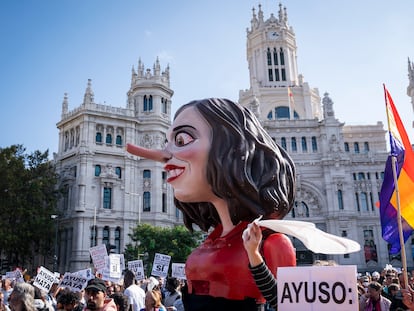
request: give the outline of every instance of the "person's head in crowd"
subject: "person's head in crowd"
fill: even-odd
[[[374,281],[369,283],[367,289],[367,293],[369,297],[375,301],[376,301],[380,298],[382,287],[379,283]]]
[[[113,299],[117,307],[117,310],[120,311],[128,311],[130,306],[129,299],[126,295],[120,292],[116,292],[109,296],[109,297]]]
[[[89,280],[85,289],[85,299],[87,307],[87,309],[91,310],[95,310],[99,309],[103,307],[105,303],[106,293],[107,290],[105,282],[101,279],[99,278],[96,278]]]
[[[60,305],[63,310],[67,311],[71,311],[77,307],[80,303],[81,297],[81,293],[72,291],[70,289],[66,288],[62,290],[61,290],[58,295],[57,300],[58,305]]]
[[[154,308],[157,308],[161,306],[161,292],[158,290],[148,290],[145,297],[145,307],[147,311],[154,310]]]
[[[125,289],[129,287],[130,285],[135,284],[135,274],[132,270],[127,269],[124,273],[124,287]]]
[[[23,282],[14,284],[13,290],[9,297],[9,306],[12,311],[37,311],[34,300],[35,293],[33,285],[26,283]]]
[[[179,280],[177,278],[173,277],[168,277],[166,280],[166,282],[165,289],[171,293],[174,293],[178,288],[180,284]]]
[[[147,291],[152,291],[153,289],[157,289],[161,288],[159,286],[159,282],[155,277],[151,276],[148,281],[147,286]]]
[[[372,281],[376,281],[378,282],[380,278],[380,273],[378,271],[374,271],[371,276]]]
[[[398,293],[400,291],[400,287],[399,284],[398,284],[393,283],[388,286],[388,292],[391,296],[395,297]],[[401,298],[402,300],[402,297]]]

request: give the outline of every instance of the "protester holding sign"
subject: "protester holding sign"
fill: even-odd
[[[186,275],[188,286],[188,294],[183,289],[183,300],[186,311],[205,310],[257,310],[258,305],[263,305],[266,301],[256,284],[248,267],[249,260],[243,246],[242,233],[249,223],[261,215],[266,219],[281,219],[291,210],[294,200],[295,178],[295,168],[293,162],[284,149],[277,146],[252,113],[247,109],[226,99],[212,99],[194,101],[180,108],[176,113],[173,124],[167,133],[167,143],[164,150],[151,150],[132,145],[126,146],[129,152],[139,156],[165,163],[165,169],[169,175],[167,181],[173,186],[176,206],[183,211],[184,223],[191,231],[194,223],[205,231],[215,228],[204,243],[189,256],[186,263]],[[279,266],[292,266],[296,264],[295,252],[290,240],[283,234],[265,231],[261,252],[269,269],[274,273]]]

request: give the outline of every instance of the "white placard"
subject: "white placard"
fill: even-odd
[[[49,292],[55,280],[55,277],[54,272],[52,272],[42,266],[41,266],[39,270],[33,283],[33,285],[46,292]]]
[[[91,268],[86,268],[88,269],[79,270],[73,273],[79,276],[83,277],[89,280],[95,277],[94,276],[92,273],[92,272]]]
[[[128,269],[134,272],[136,280],[140,280],[144,279],[144,274],[143,261],[141,260],[135,260],[133,261],[129,261],[128,264]]]
[[[121,255],[119,254],[111,254],[110,253],[108,262],[109,266],[109,274],[111,278],[119,279],[122,275],[121,264]]]
[[[151,275],[163,277],[167,277],[168,273],[169,265],[171,258],[171,256],[163,254],[157,253],[155,253],[153,265]]]
[[[97,271],[102,271],[105,267],[105,258],[108,256],[107,251],[105,244],[100,244],[100,245],[92,247],[89,250],[94,266]]]
[[[75,292],[78,292],[85,288],[89,279],[80,275],[81,274],[76,273],[72,273],[66,272],[62,280],[59,285],[61,287],[65,287]]]
[[[356,273],[356,266],[313,266],[309,267],[279,267],[277,273],[278,311],[295,311],[299,310],[304,311],[358,311],[358,301]]]
[[[185,269],[185,264],[183,263],[172,263],[172,272],[171,276],[177,278],[177,279],[186,280]]]

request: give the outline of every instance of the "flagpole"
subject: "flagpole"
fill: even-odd
[[[401,251],[402,271],[404,278],[404,284],[406,289],[410,288],[409,287],[408,283],[407,264],[404,238],[403,234],[402,221],[400,201],[400,197],[396,164],[397,160],[396,156],[392,154],[391,156],[391,160],[394,183],[396,199],[397,207],[397,220],[399,236],[400,245]],[[388,130],[391,131],[389,113],[388,109],[386,109],[387,115]],[[385,84],[383,84],[384,90],[385,100],[386,104],[388,100],[387,97]]]

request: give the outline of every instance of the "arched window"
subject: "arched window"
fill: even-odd
[[[101,165],[95,165],[95,175],[96,177],[100,176],[101,172]]]
[[[302,137],[301,140],[302,148],[302,152],[305,152],[303,153],[307,152],[307,142],[306,137]]]
[[[147,111],[149,110],[148,107],[148,100],[146,95],[144,95],[143,102],[143,111]]]
[[[122,136],[121,135],[117,135],[116,138],[116,145],[121,146],[122,146]]]
[[[97,228],[96,226],[92,226],[90,230],[90,247],[96,246],[97,244],[97,232],[98,234]]]
[[[167,99],[163,98],[161,98],[162,108],[162,113],[167,114]]]
[[[370,151],[369,144],[368,142],[364,142],[364,152],[366,153]]]
[[[338,190],[337,194],[338,202],[338,206],[340,210],[343,210],[344,209],[343,202],[343,195],[342,190]]]
[[[293,137],[291,139],[291,146],[292,152],[297,152],[297,144],[296,139],[297,138]]]
[[[112,205],[112,188],[106,187],[104,187],[103,192],[103,208],[106,209],[111,209]]]
[[[121,228],[119,227],[118,226],[115,230],[114,242],[115,246],[115,253],[120,254],[121,252]]]
[[[101,132],[97,132],[96,135],[96,143],[102,143],[102,133]]]
[[[312,150],[313,152],[317,152],[317,141],[315,136],[314,135],[311,139],[312,145]]]
[[[281,145],[283,149],[287,150],[286,139],[287,138],[283,137],[281,139]]]
[[[121,167],[116,167],[115,170],[115,172],[119,179],[120,178],[121,180],[122,175],[122,171]]]
[[[149,111],[152,111],[153,109],[153,98],[151,94],[149,97],[148,105]]]
[[[280,63],[281,65],[285,65],[284,54],[284,52],[282,48],[280,48]]]
[[[274,48],[273,53],[273,59],[274,65],[278,65],[278,54],[276,48]]]
[[[288,119],[290,118],[289,107],[285,106],[280,106],[275,108],[275,118],[278,119]],[[299,116],[296,111],[293,111],[293,118],[295,119],[299,119]]]
[[[347,142],[345,142],[344,145],[345,152],[349,152],[350,151],[349,147],[349,143]]]
[[[355,199],[357,210],[358,211],[360,211],[360,206],[359,197],[358,193],[355,193]]]
[[[106,136],[106,144],[112,144],[112,136],[109,132]]]
[[[102,243],[108,246],[109,246],[110,240],[110,231],[108,226],[106,226],[103,228],[103,232]]]
[[[151,170],[143,170],[143,178],[146,179],[150,179],[151,177]]]
[[[368,200],[367,193],[363,192],[361,194],[361,206],[362,210],[367,211],[369,210],[368,205]]]
[[[143,211],[146,212],[150,212],[151,210],[151,196],[150,192],[147,191],[143,193]]]
[[[270,49],[269,47],[267,50],[267,62],[268,66],[271,66],[272,65],[272,61],[271,61],[272,59]]]
[[[357,142],[355,142],[354,145],[354,151],[355,153],[359,153],[360,151],[359,147],[359,143]]]

